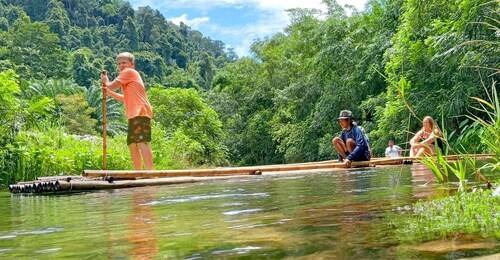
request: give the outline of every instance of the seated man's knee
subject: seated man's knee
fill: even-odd
[[[350,138],[349,137],[346,141],[347,146],[348,145],[352,145],[350,144],[356,145],[356,141],[354,139]]]
[[[349,152],[351,152],[355,149],[356,145],[356,143],[354,139],[350,138],[349,137],[346,141],[346,145]]]
[[[338,143],[343,143],[343,140],[339,137],[334,137],[332,140],[332,144],[334,144],[334,145]]]

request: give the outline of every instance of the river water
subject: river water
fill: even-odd
[[[406,245],[399,242],[397,235],[387,215],[407,211],[413,203],[421,199],[431,198],[442,195],[442,188],[435,183],[432,173],[417,165],[405,166],[367,168],[344,171],[322,171],[254,176],[242,178],[185,184],[49,195],[12,195],[5,190],[0,192],[0,258],[11,259],[194,259],[421,259],[454,259],[471,256],[490,255],[500,252],[500,246],[490,246],[485,249],[466,249],[432,250],[437,246],[429,247]]]

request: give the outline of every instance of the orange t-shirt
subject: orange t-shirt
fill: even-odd
[[[152,118],[153,113],[152,108],[147,97],[145,88],[141,76],[135,69],[127,68],[122,70],[116,79],[122,86],[122,90],[124,98],[124,102],[126,115],[128,119],[130,119],[138,116],[142,116]]]

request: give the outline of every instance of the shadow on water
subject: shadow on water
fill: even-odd
[[[265,175],[231,180],[83,193],[54,196],[12,196],[5,192],[0,192],[0,258],[86,258],[197,259],[218,258],[275,259],[447,259],[459,256],[484,255],[498,252],[498,246],[486,246],[437,251],[429,251],[425,245],[401,245],[387,217],[388,213],[408,212],[417,200],[450,195],[450,191],[436,184],[434,175],[422,165],[416,164],[410,166],[366,168],[347,171],[323,171],[298,173],[283,175]]]

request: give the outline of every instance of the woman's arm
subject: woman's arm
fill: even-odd
[[[434,131],[433,131],[429,134],[428,138],[422,141],[421,144],[425,144],[428,145],[433,143],[435,138]]]
[[[419,140],[420,142],[422,131],[423,130],[419,130],[415,135],[410,141],[410,145],[416,145]]]

